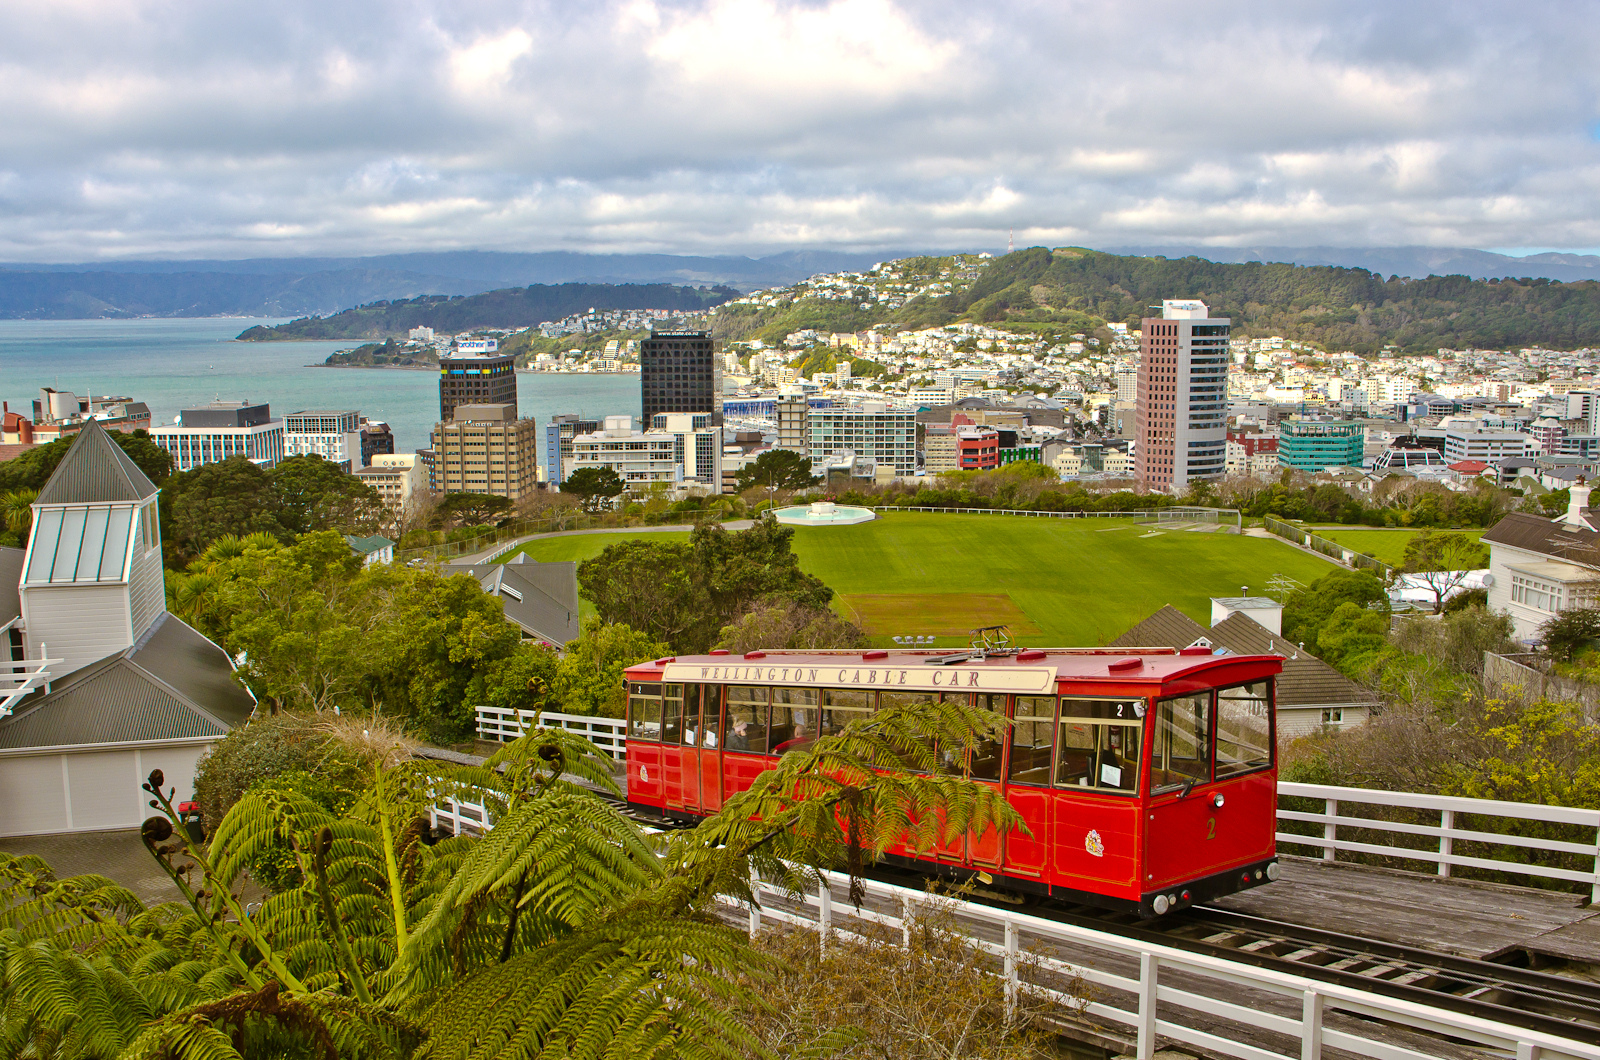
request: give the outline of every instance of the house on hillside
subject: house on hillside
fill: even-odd
[[[581,630],[575,562],[537,562],[520,553],[504,563],[450,564],[443,569],[446,574],[466,574],[478,580],[483,590],[501,599],[506,618],[521,628],[524,639],[540,640],[558,648],[579,636]]]
[[[226,651],[166,611],[156,488],[96,421],[88,421],[35,501],[27,549],[0,549],[0,662],[8,663],[0,679],[0,800],[8,810],[0,834],[16,835],[135,827],[150,814],[140,783],[157,767],[181,800],[191,799],[196,759],[254,712],[255,700],[232,676],[234,666]]]
[[[362,557],[364,567],[380,563],[385,564],[394,562],[394,542],[380,535],[366,536],[344,535],[344,539],[354,553]]]
[[[1480,538],[1489,549],[1488,605],[1491,610],[1510,614],[1516,639],[1531,644],[1537,640],[1540,627],[1564,609],[1595,606],[1595,592],[1590,583],[1600,579],[1600,514],[1589,507],[1590,487],[1581,483],[1571,486],[1568,511],[1555,519],[1524,513],[1507,513]]]
[[[1377,698],[1330,665],[1296,645],[1285,641],[1281,633],[1281,605],[1269,598],[1218,599],[1213,601],[1213,625],[1208,629],[1168,604],[1109,644],[1121,648],[1152,647],[1210,647],[1213,651],[1247,655],[1284,655],[1283,670],[1276,684],[1277,733],[1280,739],[1297,737],[1329,728],[1349,727],[1363,723],[1378,707]]]

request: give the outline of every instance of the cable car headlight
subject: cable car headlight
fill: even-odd
[[[1222,793],[1218,792],[1213,794],[1212,800],[1214,807],[1219,809],[1224,806],[1225,800]]]

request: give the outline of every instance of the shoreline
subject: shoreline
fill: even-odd
[[[407,370],[436,371],[439,365],[381,365],[359,364],[329,364],[325,363],[308,364],[304,367],[313,368],[384,370]]]

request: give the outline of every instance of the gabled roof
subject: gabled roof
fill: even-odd
[[[1330,705],[1375,704],[1375,697],[1327,663],[1276,634],[1239,611],[1209,629],[1168,604],[1107,645],[1111,647],[1169,647],[1181,649],[1204,637],[1213,646],[1240,655],[1276,654],[1285,656],[1277,687],[1277,700],[1281,709],[1292,709]]]
[[[368,555],[379,551],[386,547],[394,546],[395,542],[380,535],[364,536],[345,535],[344,538],[351,549],[359,554]]]
[[[1512,512],[1505,515],[1482,535],[1481,541],[1490,544],[1500,544],[1548,556],[1568,562],[1595,565],[1600,561],[1600,534],[1592,528],[1599,514],[1585,508],[1583,514],[1585,526],[1574,526],[1565,522],[1564,517],[1553,520],[1527,513]]]
[[[581,634],[575,562],[530,563],[522,553],[505,563],[452,564],[445,567],[448,574],[467,574],[478,580],[483,590],[500,598],[507,619],[517,624],[528,633],[560,647]]]
[[[53,685],[49,694],[33,693],[11,717],[0,721],[0,749],[164,740],[223,735],[249,718],[256,704],[250,694],[231,679],[232,664],[225,652],[176,617],[166,614],[135,646],[79,669]]]
[[[109,435],[98,421],[90,420],[76,435],[70,448],[36,499],[36,504],[84,504],[141,501],[155,494],[158,489]]]

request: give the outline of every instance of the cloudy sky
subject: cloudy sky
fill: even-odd
[[[0,260],[70,261],[117,257],[244,257],[465,248],[764,253],[790,248],[1001,247],[1014,227],[1018,244],[1431,245],[1511,249],[1600,247],[1600,29],[1592,2],[1099,2],[1000,0],[529,0],[272,0],[0,0]]]

